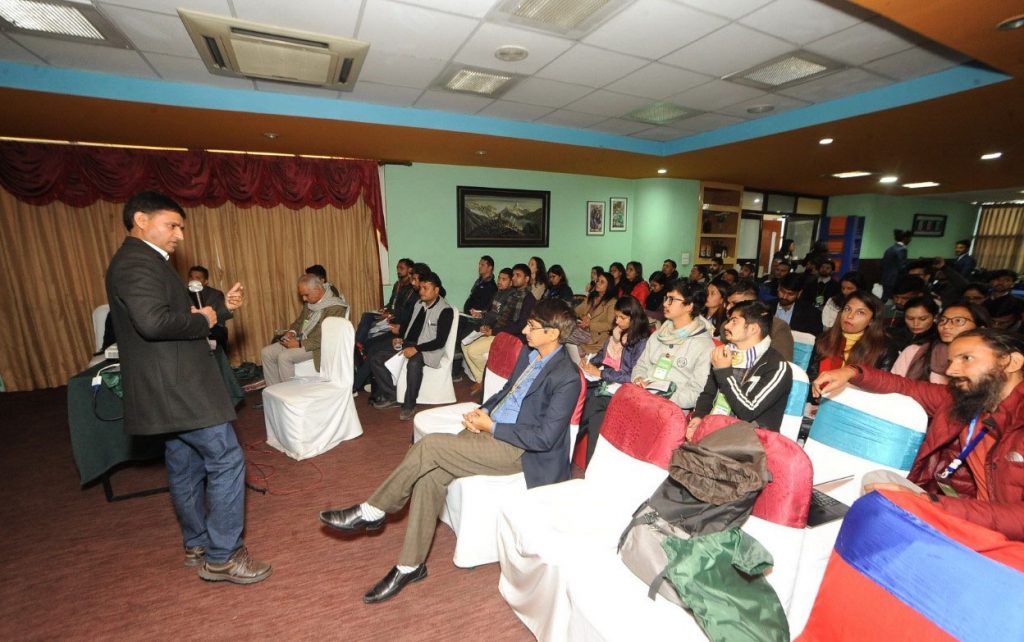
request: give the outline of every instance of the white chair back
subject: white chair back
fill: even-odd
[[[102,348],[102,343],[104,335],[105,325],[106,318],[109,312],[109,304],[103,304],[96,307],[92,313],[92,321],[94,332],[94,352],[99,352]]]
[[[793,441],[797,440],[803,419],[804,409],[806,405],[810,386],[808,377],[804,368],[790,361],[789,366],[792,376],[792,386],[788,398],[779,432]]]
[[[797,331],[792,331],[794,344],[793,355],[793,362],[805,371],[809,366],[813,351],[816,337],[809,333]]]

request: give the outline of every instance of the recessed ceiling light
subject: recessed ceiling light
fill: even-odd
[[[664,168],[659,168],[657,171],[658,174],[666,174],[668,170]]]
[[[1002,30],[1012,30],[1024,27],[1024,15],[1017,15],[999,22],[996,26],[997,29]]]
[[[888,176],[884,176],[879,179],[879,182],[887,184],[892,183],[897,183],[899,176],[889,175]]]
[[[527,58],[530,52],[524,47],[516,45],[506,45],[498,48],[494,54],[496,58],[505,62],[518,62]]]
[[[73,41],[129,48],[129,44],[113,24],[88,3],[59,0],[0,0],[0,25],[6,30],[22,33]]]
[[[992,160],[1000,158],[1002,156],[1002,152],[991,152],[993,153],[988,153],[981,155],[980,160]]]
[[[780,56],[749,69],[726,76],[722,79],[770,91],[779,89],[842,69],[841,64],[824,57],[804,51],[797,51]]]
[[[464,66],[449,66],[442,73],[432,86],[444,90],[496,97],[508,91],[519,80],[520,76],[511,73]]]
[[[831,174],[833,175],[831,176],[842,179],[862,177],[871,175],[872,172],[865,171],[859,170],[850,171]]]
[[[835,139],[831,138],[823,138],[819,140],[819,144],[822,145],[829,145],[833,143]]]
[[[905,188],[914,189],[932,187],[939,186],[939,183],[931,181],[922,181],[924,182],[906,183],[901,185]]]
[[[476,153],[476,155],[483,156],[487,154],[487,151],[485,150],[478,150],[474,153]]]
[[[755,198],[754,201],[755,204],[757,204],[761,202],[761,199],[759,198]]]
[[[774,110],[776,108],[772,105],[766,104],[756,105],[746,109],[747,113],[753,114],[757,114],[768,113]]]
[[[657,125],[662,125],[683,118],[687,118],[697,115],[701,112],[670,103],[666,102],[656,102],[637,109],[625,115],[624,118],[641,122]]]
[[[277,139],[279,136],[279,134],[275,132],[264,132],[263,136],[271,140]]]

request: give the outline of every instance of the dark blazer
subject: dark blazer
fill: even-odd
[[[218,322],[210,331],[209,338],[214,339],[226,352],[228,345],[228,333],[223,321],[234,316],[226,307],[224,292],[206,285],[200,293],[189,292],[190,299],[196,307],[210,306],[217,312]]]
[[[137,238],[128,237],[112,259],[106,275],[106,290],[118,343],[124,393],[124,429],[131,434],[160,434],[198,429],[234,420],[235,413],[214,355],[207,342],[209,327],[204,315],[189,313],[192,302],[189,292],[171,265],[156,250]]]
[[[808,333],[816,336],[821,334],[822,328],[821,312],[811,304],[799,299],[794,303],[794,307],[789,324],[791,330]],[[778,309],[779,302],[775,301],[769,306],[770,314],[774,318]]]
[[[579,398],[581,389],[580,372],[563,347],[552,358],[534,381],[523,401],[515,424],[499,423],[494,426],[494,437],[524,450],[521,461],[528,488],[561,482],[569,479],[569,424]],[[515,369],[503,388],[482,405],[490,413],[507,394],[528,365],[530,349],[524,349],[520,353]]]

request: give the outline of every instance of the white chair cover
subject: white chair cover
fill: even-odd
[[[267,430],[267,443],[297,460],[313,457],[329,450],[342,441],[361,436],[362,429],[351,393],[353,378],[354,329],[348,319],[328,318],[323,321],[323,336],[321,350],[321,374],[317,377],[296,378],[263,389],[263,399]]]
[[[315,369],[313,358],[305,361],[300,362],[295,365],[295,377],[316,377],[320,373]]]
[[[416,403],[429,405],[452,404],[456,402],[456,397],[451,374],[453,358],[460,316],[456,309],[450,333],[445,343],[444,352],[438,368],[424,367],[422,383]],[[400,402],[404,399],[406,390],[406,365],[403,363],[397,382],[397,398]]]
[[[109,304],[102,304],[94,309],[92,316],[92,320],[94,331],[94,348],[93,352],[99,352],[102,348],[106,318],[109,311]],[[91,367],[105,360],[105,356],[101,354],[91,357],[87,367]]]
[[[788,362],[792,376],[792,384],[780,428],[780,433],[795,441],[798,437],[802,422],[804,409],[807,402],[809,389],[809,380],[805,370],[793,362]]]
[[[841,525],[841,519],[807,530],[797,576],[793,604],[790,612],[791,634],[795,637],[802,631],[808,619]],[[820,409],[805,445],[805,451],[811,460],[814,468],[814,483],[818,484],[850,475],[852,479],[828,494],[849,505],[860,496],[861,479],[865,473],[880,469],[892,470],[906,476],[910,468],[900,469],[885,465],[851,452],[844,452],[822,443],[814,437],[823,420]],[[872,394],[849,386],[840,393],[825,399],[821,404],[840,404],[863,414],[867,422],[876,418],[893,423],[922,434],[927,430],[928,416],[921,406],[911,398],[897,394]]]

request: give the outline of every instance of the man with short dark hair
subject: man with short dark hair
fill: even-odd
[[[298,294],[304,305],[299,315],[280,339],[264,347],[261,351],[261,359],[266,385],[270,386],[295,377],[295,365],[312,359],[317,372],[320,368],[320,356],[322,323],[323,319],[331,317],[345,317],[348,305],[340,298],[330,294],[326,283],[316,273],[306,273],[299,279],[297,287]]]
[[[1001,330],[1019,335],[1021,331],[1022,314],[1024,314],[1024,301],[1014,296],[1006,296],[986,302],[986,307],[991,315],[992,327]]]
[[[488,255],[483,255],[478,262],[478,276],[463,307],[463,312],[470,313],[474,310],[483,312],[487,310],[494,295],[498,288],[493,277],[494,267],[494,259]]]
[[[971,245],[971,239],[961,239],[956,242],[954,248],[955,258],[953,262],[954,269],[962,275],[966,279],[970,278],[976,267],[976,261],[973,256],[968,253]]]
[[[816,336],[821,333],[822,329],[821,313],[813,307],[813,305],[801,299],[804,280],[801,274],[789,273],[778,283],[777,300],[768,307],[772,316],[780,319],[789,325],[792,331],[805,332]]]
[[[709,259],[708,271],[707,278],[709,282],[721,277],[724,269],[724,265],[721,258],[717,256],[714,256]]]
[[[463,353],[466,365],[475,382],[471,390],[472,394],[478,394],[482,388],[484,370],[490,346],[498,332],[517,332],[531,313],[536,301],[530,289],[530,268],[525,264],[520,263],[512,267],[511,290],[503,307],[493,317],[493,323],[488,323],[493,316],[488,314],[479,327],[480,337],[463,347]]]
[[[413,310],[411,323],[402,338],[396,337],[392,340],[392,351],[381,350],[373,354],[369,361],[374,377],[373,395],[375,408],[382,410],[398,405],[396,383],[386,365],[396,352],[400,352],[407,360],[405,371],[406,383],[405,397],[401,404],[400,420],[405,421],[411,420],[415,414],[416,402],[422,383],[424,367],[438,368],[444,355],[447,340],[454,321],[454,311],[441,295],[441,280],[434,272],[418,275],[420,299]]]
[[[662,272],[665,276],[668,282],[678,280],[679,276],[677,269],[677,263],[672,259],[665,259],[662,268]]]
[[[1024,341],[1010,333],[986,328],[967,331],[953,339],[948,348],[948,366],[945,373],[949,380],[945,385],[919,381],[863,366],[848,366],[822,373],[813,381],[814,396],[837,394],[849,383],[869,392],[905,394],[918,402],[932,420],[906,479],[888,471],[871,473],[864,478],[865,492],[873,490],[906,491],[925,494],[950,514],[1001,533],[1013,540],[1024,541],[1024,502],[1021,498],[1020,470],[1024,439]]]
[[[698,399],[687,432],[687,438],[691,438],[705,416],[712,414],[730,415],[775,431],[780,429],[792,382],[792,374],[784,358],[772,348],[769,334],[772,316],[765,305],[757,301],[744,301],[733,306],[722,329],[723,339],[728,343],[713,348],[711,360],[712,373]]]
[[[813,306],[820,312],[828,300],[840,293],[840,285],[834,276],[834,263],[832,259],[824,256],[813,259],[816,266],[816,274],[806,278],[803,287],[801,298]]]
[[[1014,271],[1007,269],[999,269],[989,273],[988,278],[989,284],[991,288],[990,299],[994,300],[1010,294],[1017,279],[1017,275]]]
[[[689,276],[689,282],[694,285],[700,287],[706,287],[709,282],[708,277],[709,271],[706,265],[699,264],[692,266]]]
[[[396,265],[396,279],[392,286],[390,298],[383,308],[377,311],[363,313],[356,331],[355,338],[357,352],[364,358],[366,345],[370,338],[371,330],[378,323],[392,318],[396,310],[401,308],[409,301],[418,297],[418,291],[410,283],[410,277],[414,263],[410,258],[401,258]]]
[[[331,528],[349,533],[383,528],[388,514],[398,513],[408,501],[410,507],[404,544],[396,566],[362,598],[366,603],[376,603],[392,598],[408,584],[427,577],[425,562],[445,499],[448,485],[455,479],[473,475],[505,475],[523,472],[528,489],[569,479],[569,423],[579,397],[581,384],[577,367],[561,347],[575,329],[576,315],[566,303],[555,298],[539,301],[522,329],[530,349],[521,351],[517,364],[505,387],[479,407],[462,416],[463,431],[457,434],[430,434],[412,446],[401,463],[365,502],[345,509],[320,512],[320,521]]]
[[[741,264],[739,271],[737,280],[751,280],[756,279],[757,273],[757,268],[753,263],[748,262]]]
[[[782,260],[776,260],[773,265],[771,273],[762,278],[760,282],[760,298],[766,302],[770,302],[777,298],[778,286],[779,282],[792,271],[792,267],[789,262]]]
[[[125,432],[135,435],[166,435],[165,456],[170,494],[182,531],[186,566],[198,567],[201,579],[246,584],[260,582],[271,575],[271,565],[251,559],[242,539],[245,516],[245,461],[232,424],[236,415],[214,353],[210,349],[206,338],[218,319],[218,312],[208,305],[196,307],[168,260],[184,237],[185,211],[173,199],[156,192],[144,192],[131,197],[123,208],[123,221],[129,236],[112,258],[106,276],[106,290],[118,342],[123,390]],[[244,305],[244,288],[236,282],[225,295],[225,308],[229,313]]]
[[[769,335],[771,339],[771,346],[789,362],[793,359],[794,342],[791,328],[783,320],[773,317],[771,323]],[[735,304],[744,301],[758,301],[758,289],[755,283],[749,280],[740,280],[730,289],[726,298],[726,308],[729,312]]]

